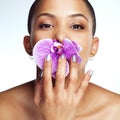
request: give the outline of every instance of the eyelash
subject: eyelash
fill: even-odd
[[[77,31],[84,29],[84,27],[82,25],[78,24],[74,24],[70,26],[72,27],[71,28],[74,30],[78,30]]]
[[[42,29],[40,30],[45,29],[50,29],[54,27],[52,24],[46,23],[41,24],[39,25],[39,29]],[[81,31],[80,30],[84,29],[84,26],[83,26],[79,24],[73,24],[70,26],[73,30],[77,31]]]
[[[54,26],[48,23],[43,23],[45,24],[40,24],[39,27],[41,29],[49,29],[53,27],[54,27]]]

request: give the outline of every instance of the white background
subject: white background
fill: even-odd
[[[27,34],[27,18],[29,9],[34,0],[0,0],[0,91],[3,91],[35,79],[36,68],[34,62],[35,61],[30,60],[28,55],[25,52],[23,46],[23,36]],[[97,30],[96,34],[100,39],[100,45],[98,54],[96,56],[93,61],[89,62],[88,65],[87,69],[92,69],[95,71],[92,78],[91,82],[92,82],[112,91],[120,94],[120,12],[119,14],[120,9],[119,4],[120,6],[120,0],[90,0],[96,12],[97,20]]]

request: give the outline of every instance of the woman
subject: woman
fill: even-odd
[[[44,63],[44,67],[43,74],[40,75],[41,71],[39,67],[37,67],[37,75],[36,80],[17,87],[9,90],[0,94],[0,120],[12,120],[16,119],[25,120],[83,120],[119,120],[120,102],[120,96],[116,94],[104,89],[89,82],[89,81],[94,71],[90,70],[85,74],[85,67],[87,62],[89,58],[94,56],[97,52],[99,44],[99,38],[94,36],[96,25],[95,15],[92,7],[87,0],[62,0],[58,1],[54,0],[36,0],[31,7],[28,19],[28,30],[30,35],[24,37],[24,45],[26,50],[29,55],[32,55],[34,46],[37,42],[46,38],[57,39],[61,44],[65,38],[70,38],[68,39],[73,40],[84,49],[80,53],[81,59],[82,57],[82,61],[79,65],[75,56],[71,57],[70,67],[70,71],[67,77],[65,77],[66,61],[66,57],[63,55],[59,57],[58,63],[58,67],[56,75],[56,79],[52,79],[51,70],[52,60],[50,55],[47,55]]]

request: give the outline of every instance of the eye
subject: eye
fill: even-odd
[[[44,24],[40,24],[39,27],[41,29],[49,29],[53,27],[53,25],[46,23]]]
[[[79,24],[75,24],[71,26],[73,30],[80,30],[85,28],[81,25]]]

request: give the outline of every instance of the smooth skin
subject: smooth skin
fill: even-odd
[[[47,38],[57,39],[62,43],[63,39],[66,38],[73,40],[83,47],[83,49],[80,55],[82,58],[82,62],[83,63],[79,64],[71,58],[70,67],[70,71],[69,75],[65,78],[65,70],[66,58],[62,56],[59,58],[58,65],[58,69],[56,75],[55,85],[53,86],[51,74],[51,68],[52,60],[47,55],[44,64],[44,69],[42,78],[39,77],[40,70],[41,69],[37,68],[37,75],[36,80],[16,87],[1,93],[0,94],[0,120],[120,120],[120,96],[117,94],[111,92],[89,82],[91,75],[91,71],[85,72],[85,67],[87,62],[89,58],[94,56],[97,52],[99,44],[99,39],[92,36],[92,20],[87,8],[82,0],[41,0],[41,4],[33,18],[32,23],[32,27],[31,36],[24,36],[24,45],[26,50],[29,55],[32,55],[32,51],[34,46],[40,39]]]

